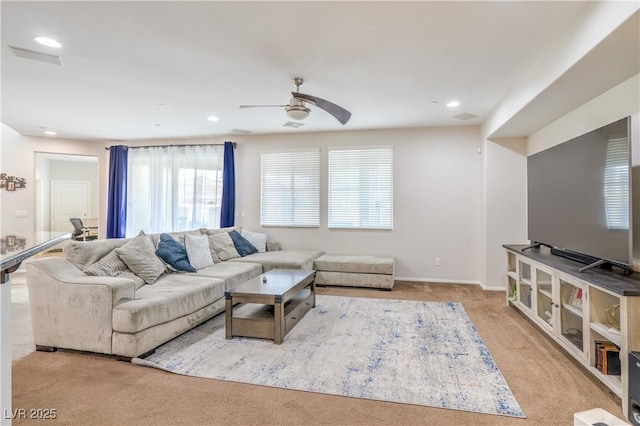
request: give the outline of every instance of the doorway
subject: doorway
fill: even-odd
[[[84,222],[90,215],[90,181],[67,181],[51,180],[51,231],[62,231],[69,230],[70,218],[81,218]]]
[[[70,232],[74,229],[69,220],[72,217],[79,217],[85,222],[98,223],[98,182],[97,157],[91,156],[43,153],[36,152],[36,180],[37,184],[35,213],[36,231],[57,231]]]

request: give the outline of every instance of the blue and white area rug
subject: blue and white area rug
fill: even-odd
[[[224,315],[218,316],[158,348],[155,353],[144,359],[135,358],[132,362],[185,375],[305,391],[516,417],[525,417],[495,362],[461,304],[358,298],[318,295],[316,305],[285,338],[283,344],[275,345],[272,341],[246,338],[225,339]]]

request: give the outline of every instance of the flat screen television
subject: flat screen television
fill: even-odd
[[[631,188],[630,117],[627,117],[527,157],[528,198],[528,237],[534,245],[540,244],[551,247],[555,254],[565,255],[593,266],[619,266],[631,272]]]

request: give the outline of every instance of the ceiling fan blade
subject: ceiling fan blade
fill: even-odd
[[[286,107],[289,105],[240,105],[239,108],[254,108],[271,107]]]
[[[302,99],[310,102],[314,104],[318,107],[324,110],[336,118],[343,125],[347,123],[351,117],[351,113],[345,109],[333,103],[318,97],[297,92],[292,92],[292,96],[295,98]]]

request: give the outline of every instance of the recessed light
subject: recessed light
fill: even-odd
[[[58,134],[54,131],[50,130],[45,130],[44,133],[45,135],[54,136]]]
[[[47,37],[41,36],[37,36],[39,37],[35,37],[35,41],[42,45],[49,47],[58,48],[62,47],[61,43],[54,39]]]
[[[215,116],[211,116],[207,117],[207,119],[208,121],[217,122],[219,121],[219,118]]]
[[[446,106],[451,108],[460,106],[460,103],[461,102],[453,100],[455,101],[449,101],[446,105]]]

